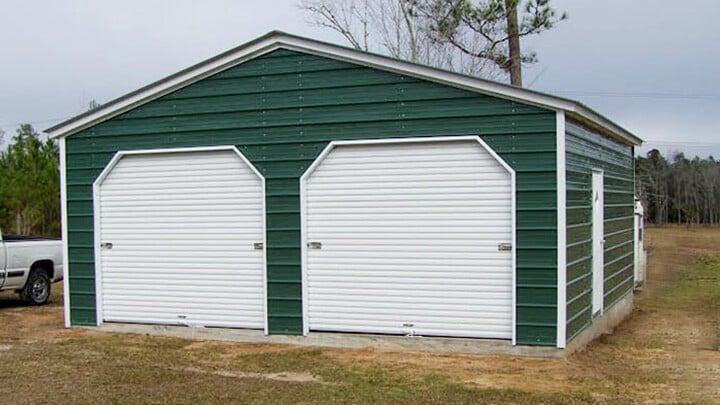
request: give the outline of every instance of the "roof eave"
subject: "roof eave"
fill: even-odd
[[[621,126],[602,115],[580,103],[576,103],[574,109],[566,111],[570,118],[574,118],[579,121],[584,122],[582,121],[595,125],[609,136],[614,138],[620,141],[634,146],[638,146],[642,144],[643,140]]]

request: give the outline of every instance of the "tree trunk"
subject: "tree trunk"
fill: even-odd
[[[512,85],[522,87],[522,75],[521,56],[517,8],[517,0],[505,0],[506,13],[507,19],[508,40],[509,46],[509,64],[508,69]]]

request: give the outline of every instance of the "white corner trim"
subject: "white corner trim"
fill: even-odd
[[[434,68],[313,40],[281,33],[274,33],[201,63],[192,68],[179,72],[135,92],[111,102],[91,113],[81,115],[46,131],[51,138],[66,136],[96,124],[203,79],[207,77],[278,49],[285,49],[312,54],[422,79],[471,91],[512,100],[554,110],[562,110],[576,115],[607,129],[618,137],[632,143],[637,143],[642,141],[623,128],[601,115],[577,102],[517,87]]]
[[[308,305],[308,280],[307,275],[308,263],[307,240],[306,184],[308,179],[336,146],[412,143],[447,142],[475,141],[511,175],[511,193],[512,197],[511,206],[512,213],[511,217],[513,253],[512,258],[512,345],[516,346],[517,338],[516,316],[517,312],[517,266],[516,219],[517,215],[516,204],[516,174],[514,169],[477,135],[465,135],[463,136],[449,136],[427,137],[399,138],[347,140],[338,140],[329,142],[328,144],[303,174],[300,179],[301,252],[302,307],[303,325],[303,336],[307,336],[309,332]]]
[[[69,267],[69,260],[68,233],[67,192],[67,179],[66,150],[65,139],[61,138],[58,143],[59,145],[59,173],[61,201],[61,230],[63,261],[63,275],[64,327],[68,329],[71,325],[70,314],[70,290]]]
[[[266,184],[265,178],[237,148],[233,147],[234,150],[259,178],[261,182],[262,194],[262,225],[263,233],[262,237],[263,255],[263,300],[264,322],[264,334],[269,336],[269,324],[268,301],[268,297],[267,254],[268,249],[267,236],[267,212],[266,203],[267,199]]]
[[[267,299],[267,234],[266,195],[265,178],[253,164],[233,145],[223,145],[219,146],[178,148],[152,149],[119,151],[115,154],[93,183],[93,209],[94,231],[95,290],[97,326],[101,325],[103,320],[102,301],[102,263],[100,250],[101,234],[100,187],[112,170],[124,156],[158,154],[223,151],[232,151],[248,166],[261,182],[262,194],[263,250],[263,297],[264,319],[264,333],[269,335]],[[64,144],[64,138],[60,138],[61,144]],[[61,151],[61,156],[65,155]]]
[[[518,249],[517,240],[517,205],[516,174],[514,169],[510,168],[511,180],[511,208],[512,212],[511,219],[512,237],[511,241],[512,245],[512,322],[512,345],[517,346],[517,253]]]
[[[101,213],[99,201],[100,201],[100,185],[120,159],[122,156],[118,151],[114,156],[93,184],[93,234],[94,270],[95,292],[96,314],[96,326],[101,326],[103,320],[102,301],[103,303],[102,295],[103,291],[102,286],[102,262],[101,253],[99,247],[101,243]]]
[[[566,228],[567,224],[566,211],[567,192],[566,179],[566,146],[565,123],[565,111],[558,111],[556,115],[556,151],[557,157],[556,161],[557,185],[557,335],[556,339],[558,348],[565,348],[566,344],[567,300],[567,241]]]

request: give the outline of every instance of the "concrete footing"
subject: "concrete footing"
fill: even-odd
[[[176,337],[190,339],[229,341],[251,343],[266,343],[305,346],[360,349],[369,347],[387,350],[409,351],[485,355],[510,355],[536,357],[562,357],[564,351],[553,347],[513,346],[510,341],[503,340],[404,336],[375,335],[340,333],[310,332],[307,336],[265,335],[262,331],[241,329],[211,328],[159,325],[153,325],[118,323],[104,323],[99,328],[91,327],[90,329],[114,332]]]
[[[631,291],[609,309],[600,317],[596,318],[591,325],[569,342],[565,349],[564,355],[568,356],[574,352],[583,350],[589,343],[603,334],[609,333],[625,319],[630,315],[633,309],[633,303],[634,293]]]
[[[379,335],[343,333],[312,332],[306,336],[274,335],[266,335],[261,331],[257,330],[156,325],[121,323],[105,323],[98,327],[87,327],[90,329],[114,332],[176,337],[190,339],[228,341],[249,343],[280,344],[303,346],[360,349],[369,347],[378,349],[404,351],[413,351],[481,355],[506,355],[553,358],[560,358],[568,356],[574,352],[584,349],[587,344],[601,335],[610,331],[620,323],[633,311],[633,294],[629,293],[570,342],[564,350],[553,347],[529,346],[513,346],[511,342],[506,340]]]

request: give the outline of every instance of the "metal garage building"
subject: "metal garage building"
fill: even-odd
[[[576,337],[587,334],[618,306],[627,307],[632,300],[634,203],[633,152],[640,139],[582,104],[549,95],[285,34],[273,32],[46,130],[60,142],[66,281],[66,325],[98,325],[108,322],[192,325],[260,329],[267,333],[305,335],[318,331],[502,339],[514,344],[565,347]]]

